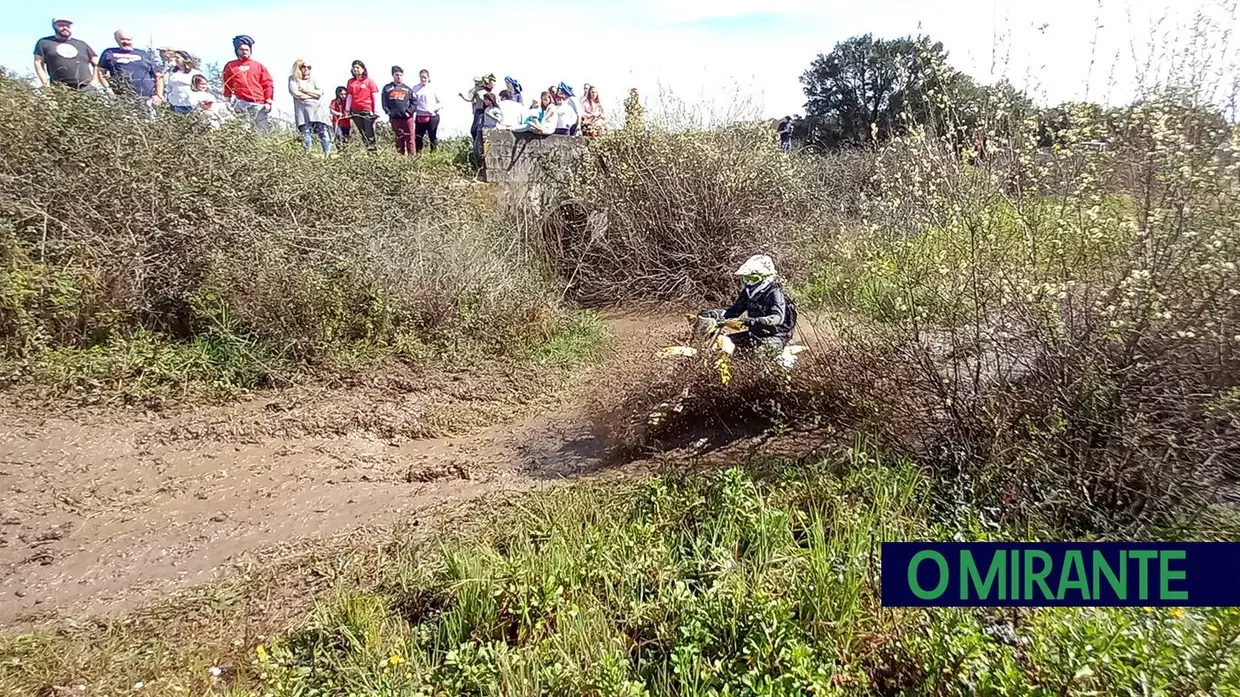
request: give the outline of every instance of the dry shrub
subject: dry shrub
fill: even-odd
[[[1240,238],[1240,179],[1229,134],[1214,118],[1184,119],[1184,110],[1210,110],[1175,94],[1147,98],[1122,115],[1128,145],[1112,152],[1068,145],[1038,153],[1032,131],[1008,140],[1006,162],[1024,163],[1021,185],[1012,189],[1008,172],[989,165],[969,166],[933,137],[920,133],[900,144],[909,155],[903,168],[880,170],[880,192],[866,205],[875,238],[871,268],[885,268],[880,281],[891,306],[884,331],[864,337],[886,346],[897,360],[885,369],[904,386],[900,401],[887,401],[884,422],[937,470],[941,501],[987,506],[1000,518],[1041,521],[1066,531],[1119,531],[1138,535],[1211,506],[1223,473],[1240,471],[1240,273]]]
[[[796,270],[798,244],[812,228],[820,204],[804,161],[779,151],[773,131],[761,125],[672,132],[658,129],[612,132],[592,143],[589,153],[579,161],[560,204],[561,218],[547,232],[552,261],[576,298],[597,303],[629,299],[649,301],[722,300],[731,292],[731,273],[745,258],[756,253],[772,253],[786,275]]]
[[[5,262],[0,292],[0,340],[9,355],[28,355],[44,348],[93,346],[141,328],[177,340],[190,340],[215,327],[260,343],[281,356],[317,361],[354,346],[455,346],[462,342],[499,351],[544,336],[557,315],[549,282],[511,224],[497,216],[445,161],[411,161],[391,153],[367,154],[358,147],[332,160],[305,156],[294,133],[264,140],[239,124],[212,131],[193,119],[162,112],[153,122],[135,119],[112,99],[54,89],[41,93],[4,75],[0,81],[0,245]]]
[[[878,385],[886,378],[871,369],[884,363],[871,355],[862,354],[855,345],[826,340],[807,322],[802,322],[797,343],[809,343],[809,349],[801,354],[790,372],[767,360],[743,353],[733,356],[730,367],[730,377],[726,385],[711,360],[701,355],[693,358],[662,356],[651,358],[644,372],[648,375],[637,389],[631,390],[619,404],[608,404],[598,415],[597,421],[608,425],[613,446],[619,454],[642,456],[684,447],[705,438],[714,447],[772,430],[787,431],[864,428],[875,411],[874,395],[883,392]]]

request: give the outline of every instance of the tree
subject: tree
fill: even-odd
[[[209,62],[204,67],[204,72],[207,77],[209,88],[215,95],[223,95],[223,87],[222,70],[218,62]]]
[[[894,40],[876,39],[868,34],[838,43],[830,53],[819,55],[801,77],[806,98],[807,121],[817,120],[820,127],[808,129],[823,138],[822,145],[880,140],[905,132],[911,123],[930,123],[934,122],[936,107],[945,105],[949,91],[960,75],[946,63],[947,55],[942,44],[924,36],[899,38]]]

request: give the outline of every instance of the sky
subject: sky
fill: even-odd
[[[945,44],[952,65],[987,83],[1004,76],[1045,105],[1083,98],[1110,104],[1130,101],[1151,58],[1158,64],[1170,45],[1183,46],[1195,11],[1204,10],[1221,29],[1235,29],[1237,19],[1222,6],[1233,0],[786,0],[780,3],[745,0],[504,0],[420,0],[416,4],[394,0],[214,0],[206,2],[52,0],[9,7],[0,30],[0,65],[21,74],[30,72],[35,40],[50,33],[53,15],[74,21],[74,34],[99,52],[113,44],[113,30],[130,30],[138,45],[171,45],[220,64],[232,58],[231,37],[245,33],[255,38],[254,55],[276,77],[276,109],[292,111],[285,82],[294,59],[305,58],[327,90],[345,82],[352,59],[362,59],[379,86],[390,79],[389,67],[399,63],[412,80],[418,69],[428,68],[445,99],[441,136],[468,131],[469,105],[453,95],[468,89],[474,75],[517,76],[530,96],[549,85],[565,82],[580,92],[583,82],[596,85],[608,110],[617,111],[629,88],[637,88],[649,114],[702,123],[802,113],[805,99],[798,79],[816,56],[851,36],[867,33],[886,38],[924,33]]]

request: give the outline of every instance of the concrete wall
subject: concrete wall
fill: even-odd
[[[488,182],[511,184],[523,184],[528,182],[536,171],[540,160],[548,165],[542,171],[554,181],[557,173],[568,171],[567,162],[585,150],[587,139],[579,136],[541,135],[525,132],[520,133],[492,129],[485,132],[486,146],[484,178]]]

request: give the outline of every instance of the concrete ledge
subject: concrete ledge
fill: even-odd
[[[513,183],[525,183],[534,175],[540,161],[553,165],[550,171],[564,171],[567,167],[559,167],[586,150],[588,139],[582,136],[542,135],[534,133],[492,129],[485,131],[485,153],[484,180],[488,182]]]

